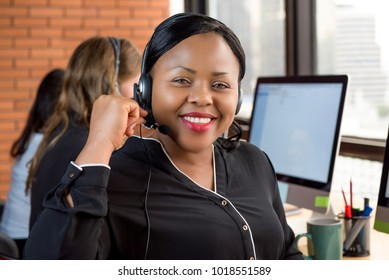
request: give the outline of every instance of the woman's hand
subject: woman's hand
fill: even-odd
[[[143,110],[134,100],[122,96],[108,95],[101,95],[94,103],[91,116],[89,133],[87,141],[83,149],[80,153],[76,160],[76,164],[90,164],[97,163],[108,164],[112,152],[122,146],[127,138],[133,136],[135,127],[145,122],[143,118],[147,115],[147,111]]]

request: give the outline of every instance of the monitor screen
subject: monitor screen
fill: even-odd
[[[268,155],[274,166],[279,181],[287,183],[291,185],[309,188],[304,190],[304,199],[312,205],[300,205],[306,208],[326,208],[326,201],[329,195],[334,164],[338,149],[340,127],[348,79],[346,75],[333,75],[329,76],[302,76],[280,77],[258,77],[250,124],[248,141],[256,145]],[[310,192],[315,189],[325,192],[321,196]],[[290,195],[288,190],[287,200]],[[306,199],[307,195],[312,197]],[[296,201],[295,205],[301,203]]]
[[[389,233],[389,183],[388,179],[389,169],[389,127],[388,130],[388,136],[386,140],[386,144],[383,162],[383,166],[382,170],[380,186],[378,199],[378,203],[376,213],[374,225],[374,229],[385,233]]]

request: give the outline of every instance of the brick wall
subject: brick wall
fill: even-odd
[[[12,162],[9,152],[12,143],[19,135],[24,125],[29,110],[42,77],[51,69],[57,67],[66,67],[67,62],[75,47],[82,41],[94,35],[123,37],[132,40],[139,49],[143,49],[154,28],[160,21],[169,16],[169,0],[22,0],[0,0],[0,199],[6,199],[10,181],[10,173]]]

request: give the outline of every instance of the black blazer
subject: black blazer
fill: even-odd
[[[43,209],[43,201],[49,190],[59,184],[64,173],[70,161],[73,161],[78,156],[86,141],[88,134],[88,128],[84,125],[77,123],[74,121],[70,121],[68,129],[65,133],[59,140],[54,147],[45,154],[36,172],[31,188],[31,204],[30,231],[37,218]],[[58,135],[63,126],[61,125],[56,129],[50,139]]]

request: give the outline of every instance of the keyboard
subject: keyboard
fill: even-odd
[[[302,209],[296,206],[290,205],[288,205],[284,204],[284,206],[285,216],[288,217],[300,214],[301,212],[302,214]]]

